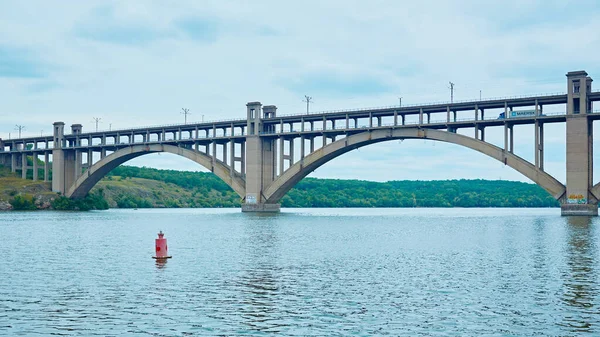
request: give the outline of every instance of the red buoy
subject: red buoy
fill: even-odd
[[[158,239],[155,239],[155,256],[152,257],[155,259],[167,259],[173,257],[168,255],[168,250],[167,241],[164,237],[164,232],[163,234],[161,230],[158,234]]]

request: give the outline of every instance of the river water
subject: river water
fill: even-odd
[[[238,209],[143,209],[88,212],[13,212],[0,214],[0,336],[130,336],[232,336],[241,335],[314,336],[383,335],[398,336],[600,336],[599,218],[560,218],[559,209],[284,209],[281,214],[268,216],[241,213]],[[165,263],[153,261],[154,240],[159,229],[165,232],[172,258]]]

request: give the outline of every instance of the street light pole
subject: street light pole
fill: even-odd
[[[98,129],[98,123],[100,122],[101,118],[99,118],[93,117],[93,121],[95,121],[95,130],[97,133]]]
[[[26,129],[25,128],[25,126],[21,125],[14,125],[16,126],[15,130],[18,130],[19,138],[21,138],[21,134],[22,130]]]
[[[306,113],[309,114],[309,106],[312,101],[313,98],[307,95],[305,95],[305,100],[302,101],[306,102],[307,109],[306,107]]]
[[[187,115],[192,113],[189,113],[189,109],[183,108],[182,109],[181,115],[182,114],[184,114],[184,124],[187,124]]]

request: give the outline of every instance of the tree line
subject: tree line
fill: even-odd
[[[305,178],[284,196],[281,201],[282,207],[556,207],[560,204],[538,185],[520,182],[497,180],[470,180],[400,181],[378,182],[355,180]],[[190,191],[192,195],[179,202],[175,202],[169,206],[192,207],[239,207],[241,200],[230,187],[212,173],[154,169],[145,167],[119,166],[111,172],[105,179],[109,180],[116,176],[123,178],[141,178],[161,181],[173,184]],[[153,200],[139,200],[135,197],[122,196],[117,207],[151,207]],[[155,190],[153,195],[160,196]]]

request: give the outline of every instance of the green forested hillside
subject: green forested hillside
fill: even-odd
[[[43,208],[66,209],[138,208],[161,207],[240,207],[241,198],[222,181],[212,173],[163,170],[125,166],[120,166],[114,170],[94,187],[89,197],[81,201],[69,200],[51,192],[49,183],[20,179],[18,174],[12,173],[8,168],[0,168],[0,209],[38,209]],[[383,183],[366,181],[305,178],[283,197],[281,203],[283,207],[556,207],[560,205],[551,196],[537,185],[510,181],[460,180],[428,181],[392,181]]]
[[[394,181],[383,183],[353,180],[340,180],[305,178],[283,198],[282,205],[289,207],[553,207],[558,206],[558,202],[538,185],[509,181],[463,180],[423,181]]]
[[[425,181],[394,181],[382,183],[365,181],[305,178],[281,200],[282,207],[555,207],[559,204],[546,192],[537,185],[510,181],[464,180]],[[101,189],[112,207],[238,207],[241,199],[228,186],[212,173],[176,171],[124,166],[114,169],[95,189]]]

